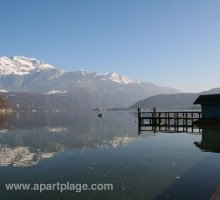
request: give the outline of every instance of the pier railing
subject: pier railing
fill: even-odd
[[[193,131],[195,127],[194,122],[201,118],[202,114],[201,111],[181,111],[161,112],[155,112],[157,111],[151,112],[145,112],[138,108],[138,130],[139,132],[147,130],[154,130],[152,131],[159,130],[163,130],[168,131],[172,129],[173,130],[178,132],[182,131],[183,132]]]

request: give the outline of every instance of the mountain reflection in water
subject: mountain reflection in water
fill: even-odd
[[[1,120],[5,123],[2,123],[0,133],[0,166],[11,166],[22,167],[36,165],[41,160],[53,157],[57,152],[61,152],[65,149],[77,149],[84,151],[89,148],[116,148],[122,145],[128,144],[134,140],[138,139],[138,137],[135,133],[137,132],[134,125],[134,119],[132,115],[123,115],[123,113],[119,113],[118,115],[113,115],[109,112],[105,118],[97,118],[97,114],[94,112],[57,112],[53,113],[47,112],[28,113],[23,112],[19,113],[14,113],[9,119]]]
[[[197,199],[204,200],[209,199],[220,183],[220,176],[219,172],[220,164],[219,154],[201,151],[193,142],[211,144],[205,129],[203,135],[196,133],[158,132],[155,134],[152,132],[144,132],[138,136],[137,119],[135,113],[121,112],[105,112],[103,118],[99,118],[96,112],[55,112],[15,113],[9,118],[2,123],[0,133],[0,188],[2,188],[0,195],[0,199],[4,199],[11,200],[15,199],[20,200],[29,199],[36,200],[40,199],[43,200],[52,199],[57,200],[66,199],[76,199],[80,200],[89,199],[104,199],[108,200],[117,199],[143,200],[162,199],[176,199],[180,200],[191,199]],[[57,191],[46,191],[43,193],[39,193],[31,191],[7,191],[5,188],[5,183],[54,183],[59,182],[64,183],[68,182],[73,183],[112,183],[114,186],[114,191],[86,191],[79,193],[68,191],[61,193]]]

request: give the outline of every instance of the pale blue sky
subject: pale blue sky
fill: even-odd
[[[215,0],[0,0],[0,56],[22,55],[29,57],[35,57],[66,71],[74,71],[82,69],[92,72],[116,72],[141,81],[148,81],[165,86],[171,86],[183,91],[200,91],[210,89],[214,87],[220,87],[220,0]]]

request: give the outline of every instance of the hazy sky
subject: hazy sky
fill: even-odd
[[[165,86],[171,86],[184,91],[201,91],[220,86],[220,0],[215,0],[0,0],[0,56],[20,55],[37,58],[66,71],[74,71],[82,69],[92,72],[114,72],[122,74],[136,80],[148,81]]]

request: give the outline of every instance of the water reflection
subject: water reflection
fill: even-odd
[[[138,134],[140,135],[144,132],[152,132],[156,133],[161,132],[170,133],[168,132],[179,133],[183,132],[196,133],[201,133],[202,130],[197,126],[195,125],[149,125],[145,126],[140,126],[139,129]]]
[[[219,157],[220,149],[220,127],[210,126],[202,126],[200,127],[202,135],[201,140],[194,142],[195,146],[200,150],[200,155],[204,155],[204,158],[202,159],[195,165],[190,169],[181,177],[181,181],[174,182],[155,198],[157,200],[171,199],[174,200],[179,199],[177,200],[194,199],[217,199],[212,197],[214,193],[218,194],[217,188],[219,187],[220,180],[220,176],[218,171],[220,167]]]
[[[9,120],[12,115],[12,113],[10,112],[6,113],[8,112],[4,113],[1,112],[0,115],[0,128],[7,120],[8,122],[8,118]]]
[[[74,113],[66,112],[56,113],[43,112],[39,113],[16,113],[1,126],[2,128],[0,132],[0,166],[15,166],[20,167],[36,165],[41,160],[53,157],[57,152],[61,152],[65,149],[78,149],[81,151],[91,148],[116,148],[129,143],[139,138],[133,133],[137,132],[135,129],[133,116],[126,113],[126,115],[122,113],[115,115],[108,113],[105,118],[98,118],[96,112],[82,112]]]
[[[30,148],[28,147],[16,147],[12,148],[5,144],[6,145],[0,145],[0,166],[12,166],[23,167],[35,165],[39,162],[39,160],[51,158],[56,153],[54,152],[50,152],[46,153],[42,152],[31,152]]]
[[[202,127],[202,138],[201,142],[194,142],[194,143],[197,147],[203,151],[214,152],[219,153],[220,151],[220,128],[218,127]]]
[[[0,188],[2,188],[0,195],[0,199],[14,200],[12,199],[22,200],[27,199],[38,200],[83,199],[104,199],[108,200],[117,199],[124,199],[151,200],[156,198],[160,194],[164,194],[162,199],[167,199],[167,193],[166,189],[177,183],[187,183],[177,191],[178,195],[181,191],[185,195],[193,191],[197,194],[201,194],[198,199],[204,200],[209,198],[220,181],[220,176],[218,170],[220,167],[220,160],[215,156],[220,155],[206,152],[201,152],[192,142],[201,140],[201,134],[177,133],[160,133],[146,132],[139,136],[137,135],[138,130],[136,121],[136,116],[129,113],[116,113],[106,112],[103,118],[99,118],[96,112],[66,113],[16,113],[3,123],[0,132],[0,166]],[[60,193],[57,191],[46,191],[42,193],[30,191],[7,191],[5,188],[5,183],[54,183],[59,182],[64,183],[68,182],[73,183],[110,183],[114,184],[114,191],[87,191],[80,193],[75,193],[71,191]],[[212,175],[208,180],[206,175],[206,171],[211,171]],[[212,188],[206,188],[205,182]],[[216,182],[212,181],[214,176]],[[185,199],[195,199],[190,197]],[[200,189],[204,186],[206,189]],[[206,154],[210,154],[209,158]],[[185,190],[185,186],[189,187]]]

